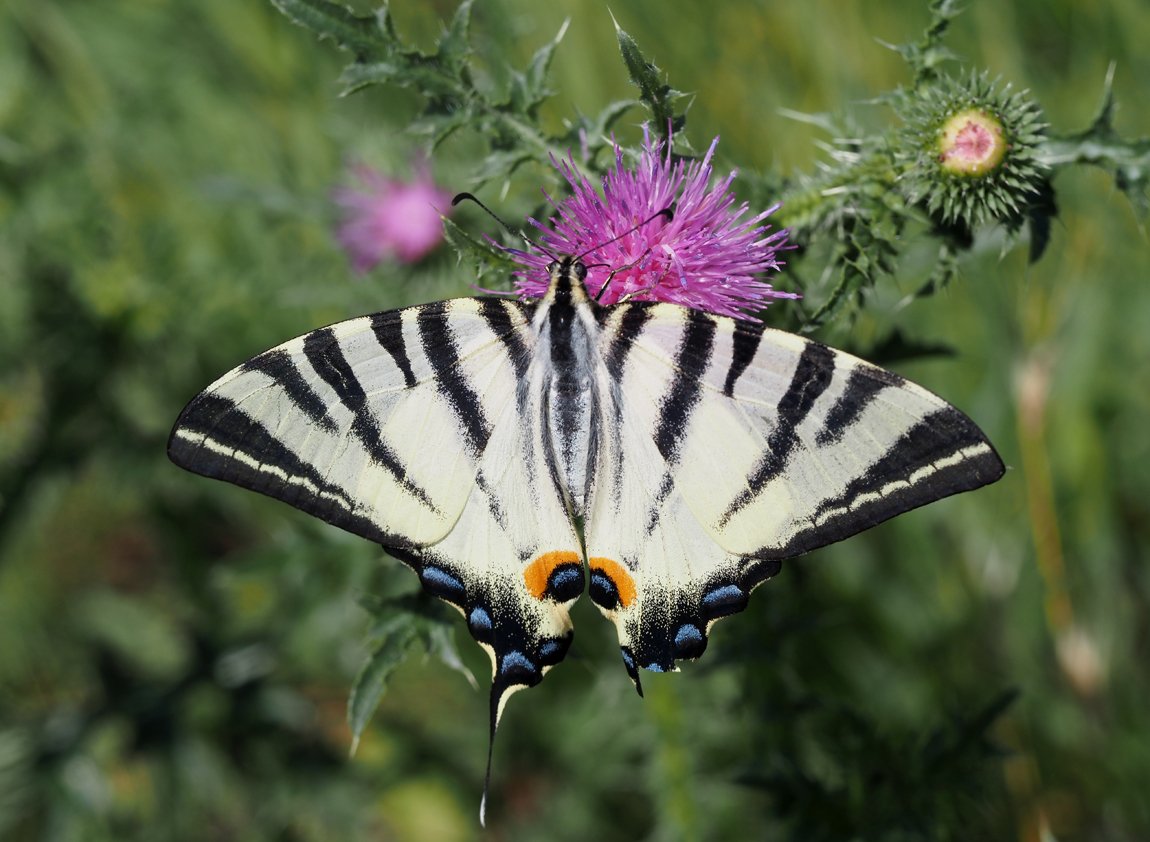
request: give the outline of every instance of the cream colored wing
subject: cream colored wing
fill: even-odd
[[[779,570],[780,560],[843,539],[911,508],[997,480],[1005,468],[983,434],[966,416],[932,394],[897,375],[798,336],[667,304],[634,303],[611,308],[605,322],[601,390],[610,397],[603,410],[603,440],[587,517],[586,543],[591,569],[590,596],[616,624],[629,673],[638,684],[638,669],[673,670],[676,660],[701,656],[713,621],[745,608],[749,591]]]

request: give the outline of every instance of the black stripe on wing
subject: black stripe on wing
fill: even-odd
[[[739,321],[735,323],[732,345],[732,357],[724,383],[723,394],[729,397],[733,396],[735,386],[742,375],[756,356],[764,329],[764,325],[754,325]]]
[[[851,371],[844,389],[830,409],[821,429],[816,433],[815,441],[818,446],[826,446],[838,442],[847,430],[861,415],[863,411],[884,388],[901,386],[905,383],[905,379],[893,372],[870,365],[857,364]]]
[[[436,509],[427,492],[408,478],[407,469],[395,452],[383,441],[378,418],[369,405],[362,385],[343,353],[333,328],[323,328],[305,335],[303,342],[304,354],[313,369],[333,390],[353,416],[351,431],[367,451],[373,462],[388,472],[404,491],[417,499],[432,511]]]
[[[763,558],[787,558],[844,539],[902,513],[946,497],[996,482],[1006,471],[997,453],[978,427],[960,411],[951,406],[926,416],[908,430],[860,476],[849,483],[840,495],[823,501],[810,516],[811,527],[797,532],[784,546],[765,548],[751,555]]]
[[[261,354],[240,366],[242,371],[260,373],[277,383],[296,407],[314,424],[326,432],[334,434],[338,431],[336,425],[328,413],[328,406],[303,377],[302,373],[287,351],[277,348]]]
[[[620,307],[626,308],[619,322],[618,329],[611,338],[605,355],[607,368],[612,378],[617,382],[621,381],[624,366],[636,339],[642,332],[643,328],[651,318],[646,303],[632,302],[632,303],[606,308],[602,308],[596,311],[602,317],[615,311]]]
[[[478,395],[467,380],[461,368],[459,350],[448,324],[451,301],[441,301],[422,306],[418,313],[417,322],[422,348],[435,374],[440,393],[447,399],[467,439],[471,455],[476,458],[485,451],[491,432],[491,427]]]
[[[670,471],[665,471],[658,489],[655,493],[648,507],[648,515],[644,531],[645,535],[649,537],[653,535],[660,522],[664,504],[675,487],[673,477]]]
[[[798,443],[797,429],[807,417],[817,399],[828,387],[834,375],[835,367],[835,353],[821,343],[807,342],[801,354],[790,384],[777,405],[777,424],[768,436],[765,453],[748,477],[746,490],[736,496],[718,522],[720,529],[737,513],[751,503],[767,484],[783,472]]]
[[[680,441],[688,429],[691,416],[700,399],[703,387],[702,378],[711,360],[717,326],[714,320],[699,310],[686,310],[687,323],[675,359],[675,374],[660,405],[659,417],[654,434],[655,444],[666,462],[673,465],[677,460]]]
[[[373,521],[362,513],[343,489],[327,480],[314,466],[303,461],[261,424],[248,416],[233,400],[205,392],[187,406],[177,421],[168,443],[168,457],[180,467],[211,478],[223,480],[278,499],[334,525],[381,544],[402,545],[404,540],[385,532]]]
[[[534,310],[534,305],[524,302],[509,301],[493,298],[478,299],[480,306],[479,315],[485,320],[492,331],[504,346],[520,380],[524,378],[531,359],[531,350],[524,341],[523,332],[516,327],[511,317],[514,310],[518,309],[523,317],[530,321],[531,314]]]
[[[411,388],[417,384],[407,351],[405,338],[403,332],[403,310],[378,312],[369,317],[373,332],[380,346],[387,352],[403,375],[405,386]]]

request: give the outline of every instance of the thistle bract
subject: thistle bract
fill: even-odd
[[[667,301],[717,314],[754,320],[748,312],[763,308],[772,298],[798,298],[797,294],[775,290],[762,276],[779,268],[778,252],[786,247],[787,230],[772,231],[763,222],[778,206],[752,216],[746,203],[737,204],[731,189],[735,171],[711,186],[711,163],[717,138],[702,159],[690,162],[673,160],[669,147],[647,135],[634,166],[627,167],[623,150],[616,146],[615,167],[603,178],[601,194],[570,160],[555,163],[574,193],[560,203],[548,198],[557,209],[550,228],[534,220],[529,220],[541,233],[542,247],[552,254],[581,255],[588,270],[586,287],[604,305],[627,299]],[[547,253],[510,251],[524,268],[516,273],[516,290],[526,298],[545,294],[549,281],[546,266],[553,260]],[[673,208],[673,219],[655,215],[667,208]]]

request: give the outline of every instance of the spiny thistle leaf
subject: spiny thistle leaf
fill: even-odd
[[[1150,212],[1150,138],[1124,140],[1112,125],[1117,105],[1112,91],[1115,66],[1111,65],[1105,78],[1102,101],[1098,113],[1089,127],[1082,132],[1054,137],[1044,144],[1040,153],[1042,160],[1051,167],[1085,163],[1100,167],[1113,175],[1117,187],[1126,195],[1140,218],[1145,219]]]
[[[901,235],[912,215],[898,186],[898,174],[886,136],[865,133],[825,115],[807,115],[790,112],[785,115],[826,129],[837,140],[823,145],[830,158],[817,175],[800,177],[784,187],[780,194],[777,186],[771,185],[772,194],[781,202],[780,223],[790,229],[793,241],[801,247],[823,247],[827,268],[818,284],[803,287],[807,301],[817,306],[797,329],[805,333],[817,330],[846,309],[849,302],[861,303],[861,296],[883,276],[892,272],[902,250]]]
[[[380,24],[382,55],[366,58],[357,56],[357,61],[347,67],[341,76],[346,95],[368,85],[388,83],[412,89],[422,94],[429,101],[425,112],[452,114],[466,109],[476,92],[470,76],[468,35],[472,0],[464,0],[447,28],[437,43],[435,52],[426,54],[417,49],[404,47],[391,22],[388,5],[384,4],[377,13]]]
[[[580,133],[586,137],[592,149],[609,148],[608,136],[613,126],[623,114],[639,104],[639,100],[629,99],[616,101],[606,105],[592,121],[582,117],[579,127]]]
[[[524,71],[506,68],[510,81],[508,93],[501,95],[477,86],[471,74],[472,51],[469,42],[472,0],[463,1],[429,54],[405,43],[394,27],[387,2],[371,17],[362,17],[329,0],[271,0],[287,16],[355,56],[339,77],[346,95],[373,84],[390,84],[416,91],[426,99],[422,112],[409,123],[409,130],[430,137],[433,148],[457,130],[468,128],[483,137],[493,151],[478,167],[475,185],[504,178],[525,162],[565,157],[573,144],[579,144],[585,151],[577,167],[594,167],[595,155],[608,144],[606,137],[611,125],[633,102],[613,103],[594,120],[577,120],[559,135],[548,134],[538,125],[538,109],[552,93],[546,79],[556,49],[566,32],[566,22],[553,39],[536,51]]]
[[[640,99],[650,110],[655,128],[665,139],[672,139],[686,126],[685,112],[676,113],[674,104],[685,97],[684,93],[672,88],[665,78],[663,72],[643,55],[634,39],[620,27],[613,18],[621,54],[632,82],[640,89]]]
[[[516,266],[507,253],[495,247],[490,243],[474,235],[467,229],[458,225],[450,219],[443,218],[445,238],[455,251],[460,262],[465,262],[473,268],[475,273],[475,283],[479,284],[485,276],[494,271],[509,274]]]
[[[353,736],[352,754],[356,749],[358,742],[386,689],[387,680],[394,671],[406,658],[409,650],[417,640],[416,630],[411,623],[400,627],[380,640],[361,668],[353,684],[348,701],[348,723]]]
[[[357,60],[366,60],[386,54],[390,41],[394,41],[394,32],[390,32],[386,6],[380,12],[377,18],[358,16],[344,6],[325,0],[270,0],[278,9],[296,23],[314,31],[321,40],[331,40],[340,48],[356,54]]]
[[[348,721],[353,737],[352,753],[356,749],[359,740],[386,690],[388,678],[407,657],[415,644],[421,644],[426,652],[437,657],[446,665],[464,675],[474,687],[475,679],[463,664],[454,645],[454,638],[450,633],[452,619],[446,606],[421,592],[417,594],[385,599],[362,598],[361,605],[372,614],[374,619],[367,636],[371,651],[355,679],[348,702]]]
[[[512,71],[508,104],[511,110],[534,117],[540,105],[554,93],[547,85],[547,76],[555,51],[565,34],[570,21],[566,19],[554,39],[536,51],[525,72]]]
[[[895,45],[879,42],[899,53],[907,62],[913,73],[915,86],[934,81],[939,75],[938,70],[944,63],[955,60],[956,56],[942,44],[942,40],[951,22],[961,11],[958,0],[933,0],[930,7],[931,18],[921,40],[916,44]]]
[[[462,74],[468,72],[467,64],[471,54],[469,42],[471,14],[473,0],[464,0],[457,9],[451,23],[437,44],[437,50],[433,57],[445,67]]]

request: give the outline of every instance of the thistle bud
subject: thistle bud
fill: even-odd
[[[904,94],[897,106],[905,125],[898,157],[904,169],[902,179],[911,202],[923,204],[930,215],[947,225],[961,225],[972,229],[995,222],[1017,229],[1028,207],[1039,197],[1048,172],[1036,155],[1045,127],[1039,107],[1023,92],[1016,93],[981,74],[972,74],[964,79],[942,78],[935,83]]]

